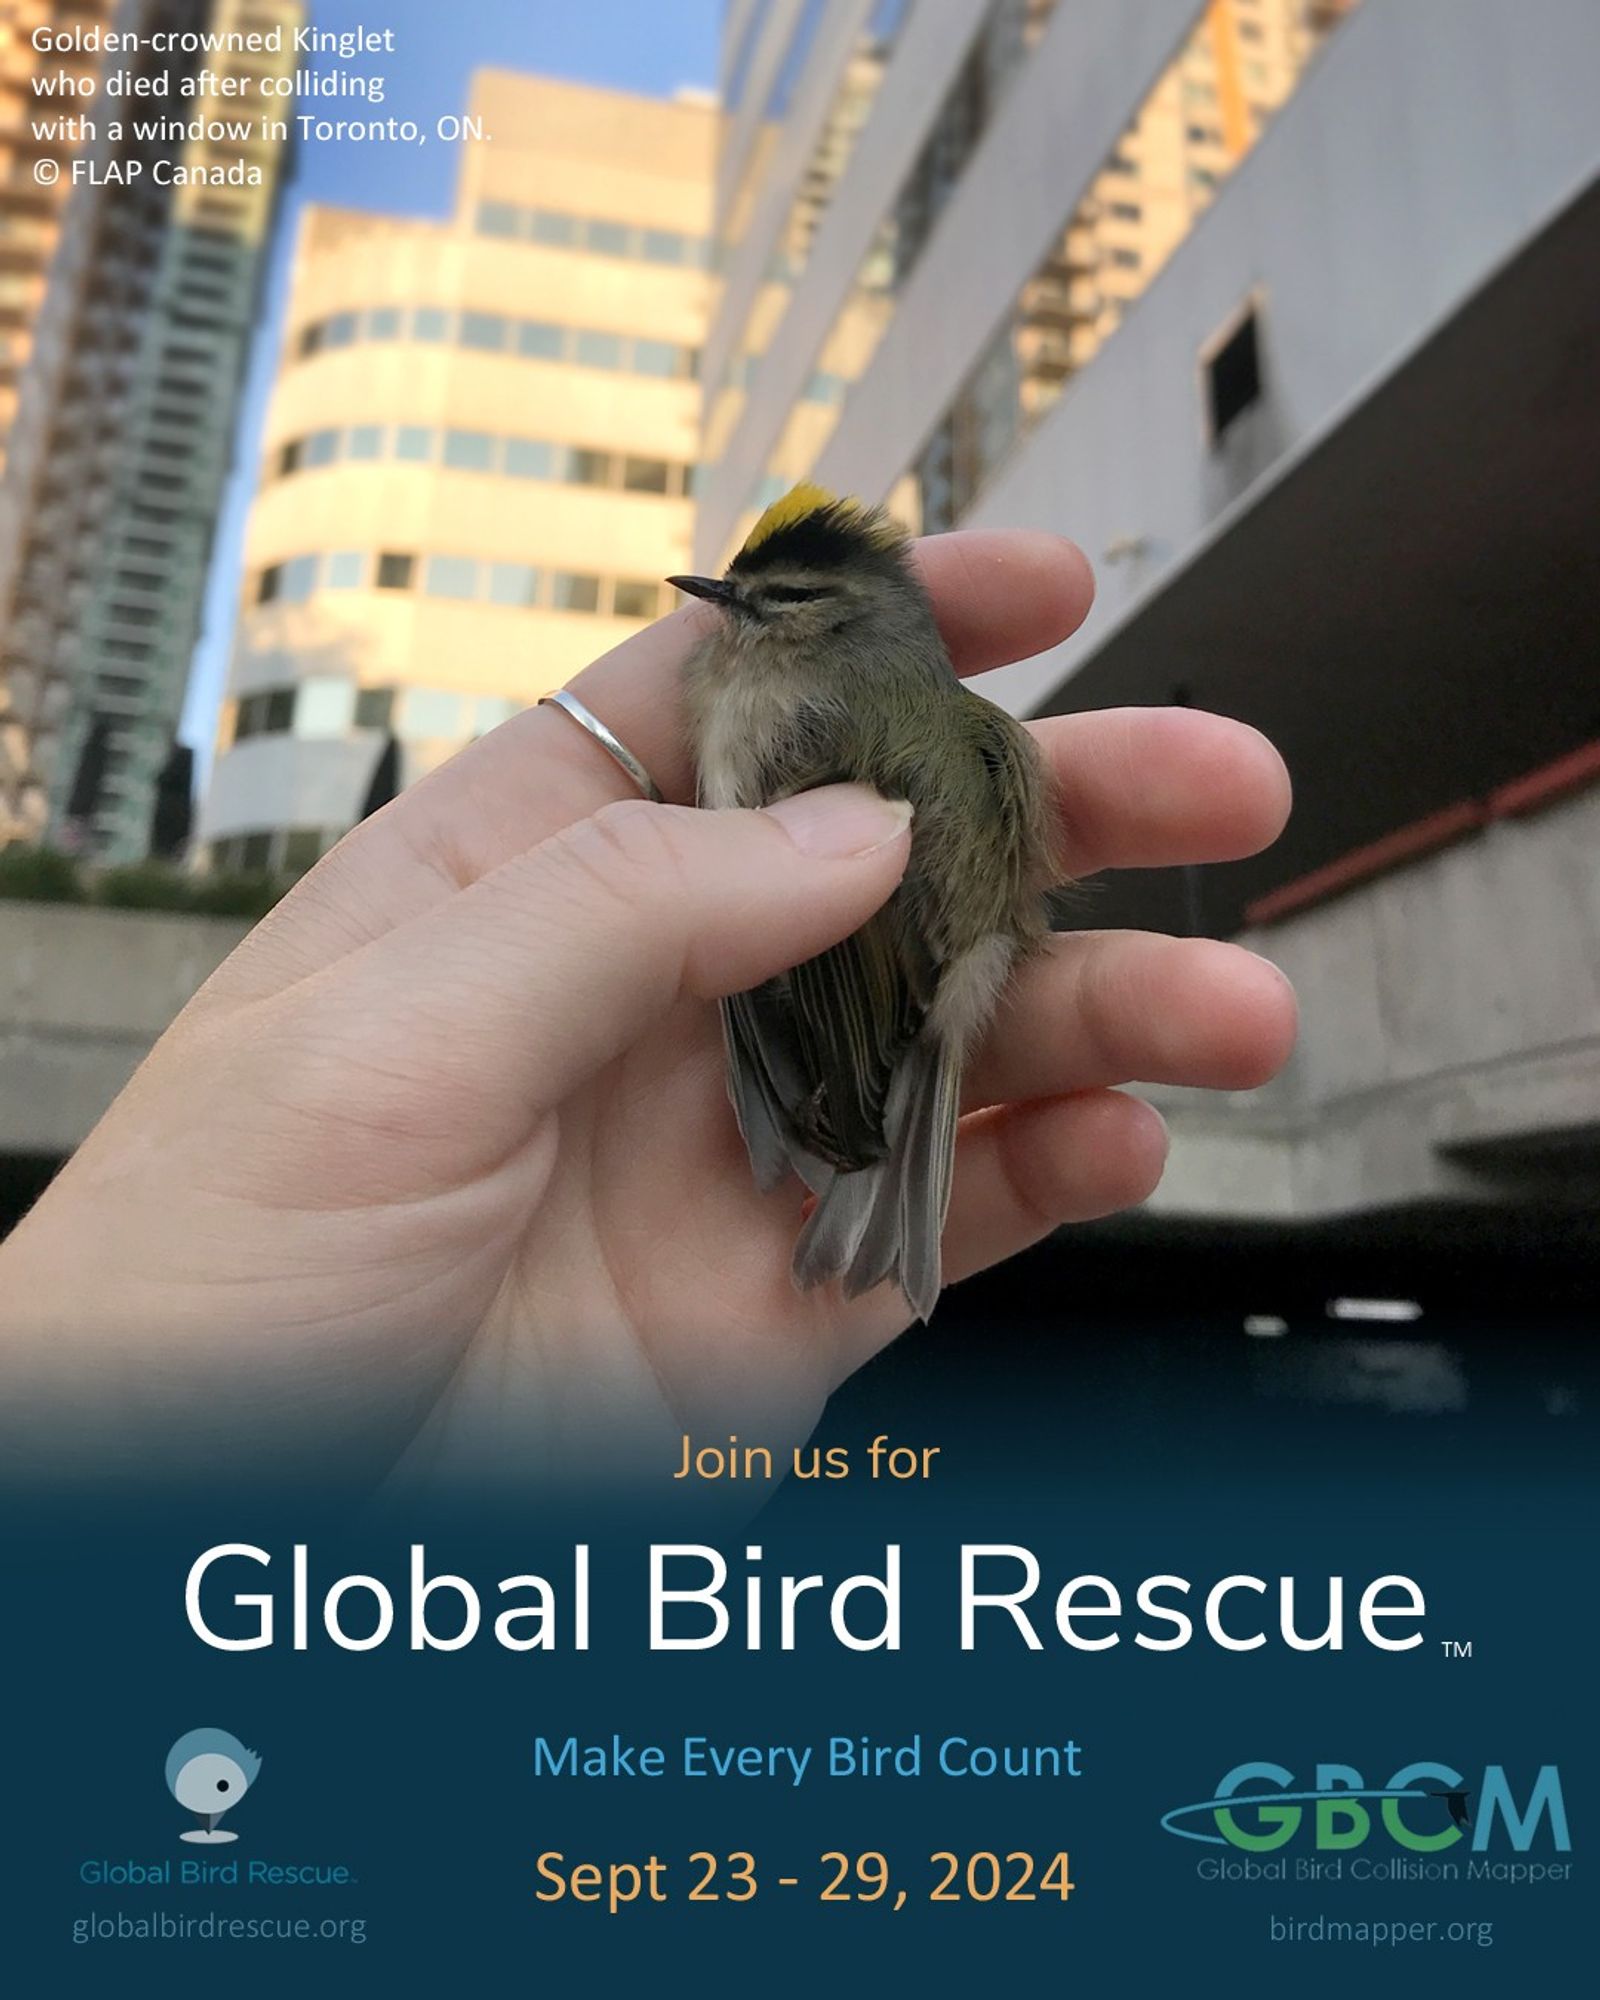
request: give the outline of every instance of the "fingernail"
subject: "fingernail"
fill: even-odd
[[[777,821],[800,852],[820,858],[844,858],[868,855],[897,839],[911,822],[912,808],[908,800],[886,798],[860,785],[834,785],[795,795],[765,808],[768,816]]]

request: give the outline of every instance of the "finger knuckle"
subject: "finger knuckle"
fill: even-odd
[[[611,894],[630,902],[671,892],[681,879],[683,863],[673,810],[641,799],[613,802],[566,831],[562,841],[566,862]]]

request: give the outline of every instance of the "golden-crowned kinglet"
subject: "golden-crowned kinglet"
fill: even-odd
[[[963,1062],[990,1019],[1014,963],[1045,936],[1044,896],[1056,880],[1053,803],[1031,736],[1006,713],[964,688],[950,662],[904,535],[882,512],[803,484],[766,510],[722,578],[672,577],[675,587],[720,607],[726,615],[686,662],[686,691],[704,807],[753,807],[832,782],[855,781],[913,805],[910,864],[888,904],[847,941],[722,1006],[730,1093],[759,1187],[770,1190],[792,1169],[818,1199],[794,1249],[793,1276],[802,1290],[838,1277],[848,1298],[894,1279],[919,1318],[930,1315],[941,1289],[940,1241],[949,1202]]]

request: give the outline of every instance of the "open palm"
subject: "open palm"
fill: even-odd
[[[762,814],[711,814],[631,800],[628,778],[561,713],[543,708],[508,722],[349,835],[238,949],[185,1012],[0,1258],[0,1365],[13,1418],[55,1411],[94,1461],[156,1462],[173,1471],[272,1466],[362,1483],[382,1478],[519,1480],[589,1463],[664,1473],[684,1431],[785,1445],[806,1435],[831,1389],[906,1325],[904,1300],[886,1287],[849,1306],[832,1289],[799,1296],[787,1276],[804,1190],[757,1194],[724,1092],[714,1002],[846,936],[893,892],[908,839],[871,796],[844,787]],[[1293,998],[1274,969],[1229,945],[1120,933],[1066,935],[1020,977],[971,1076],[944,1259],[949,1281],[1013,1253],[1055,1226],[1140,1201],[1158,1179],[1166,1143],[1154,1112],[1111,1086],[1134,1079],[1244,1088],[1273,1073],[1293,1038]],[[1238,857],[1275,837],[1288,806],[1282,763],[1253,730],[1194,712],[1133,710],[1055,719],[1035,726],[1062,789],[1072,872]],[[1049,536],[978,533],[924,541],[918,553],[957,667],[975,673],[1055,644],[1081,621],[1091,588],[1081,555]],[[678,712],[677,665],[711,613],[697,606],[664,619],[588,669],[575,685],[677,801],[693,794]]]

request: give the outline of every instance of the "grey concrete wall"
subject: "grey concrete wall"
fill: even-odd
[[[1301,1042],[1284,1075],[1263,1091],[1235,1096],[1171,1090],[1149,1091],[1173,1127],[1169,1173],[1152,1207],[1170,1212],[1279,1216],[1332,1214],[1434,1197],[1502,1194],[1524,1168],[1494,1166],[1497,1156],[1520,1161],[1555,1134],[1588,1133],[1600,1144],[1600,792],[1593,790],[1526,820],[1501,822],[1452,848],[1241,940],[1279,965],[1295,985],[1303,1008]]]
[[[1600,1143],[1600,789],[1526,820],[1502,822],[1476,837],[1243,940],[1286,971],[1302,999],[1302,1041],[1284,1076],[1262,1091],[1237,1094],[1150,1090],[1173,1127],[1173,1157],[1154,1211],[1286,1218],[1339,1213],[1449,1195],[1504,1193],[1506,1188],[1459,1155],[1586,1130]],[[65,1153],[82,1138],[164,1027],[245,932],[241,921],[0,902],[0,1152]]]
[[[165,1027],[249,928],[243,920],[0,901],[0,1152],[65,1155],[85,1136]]]

